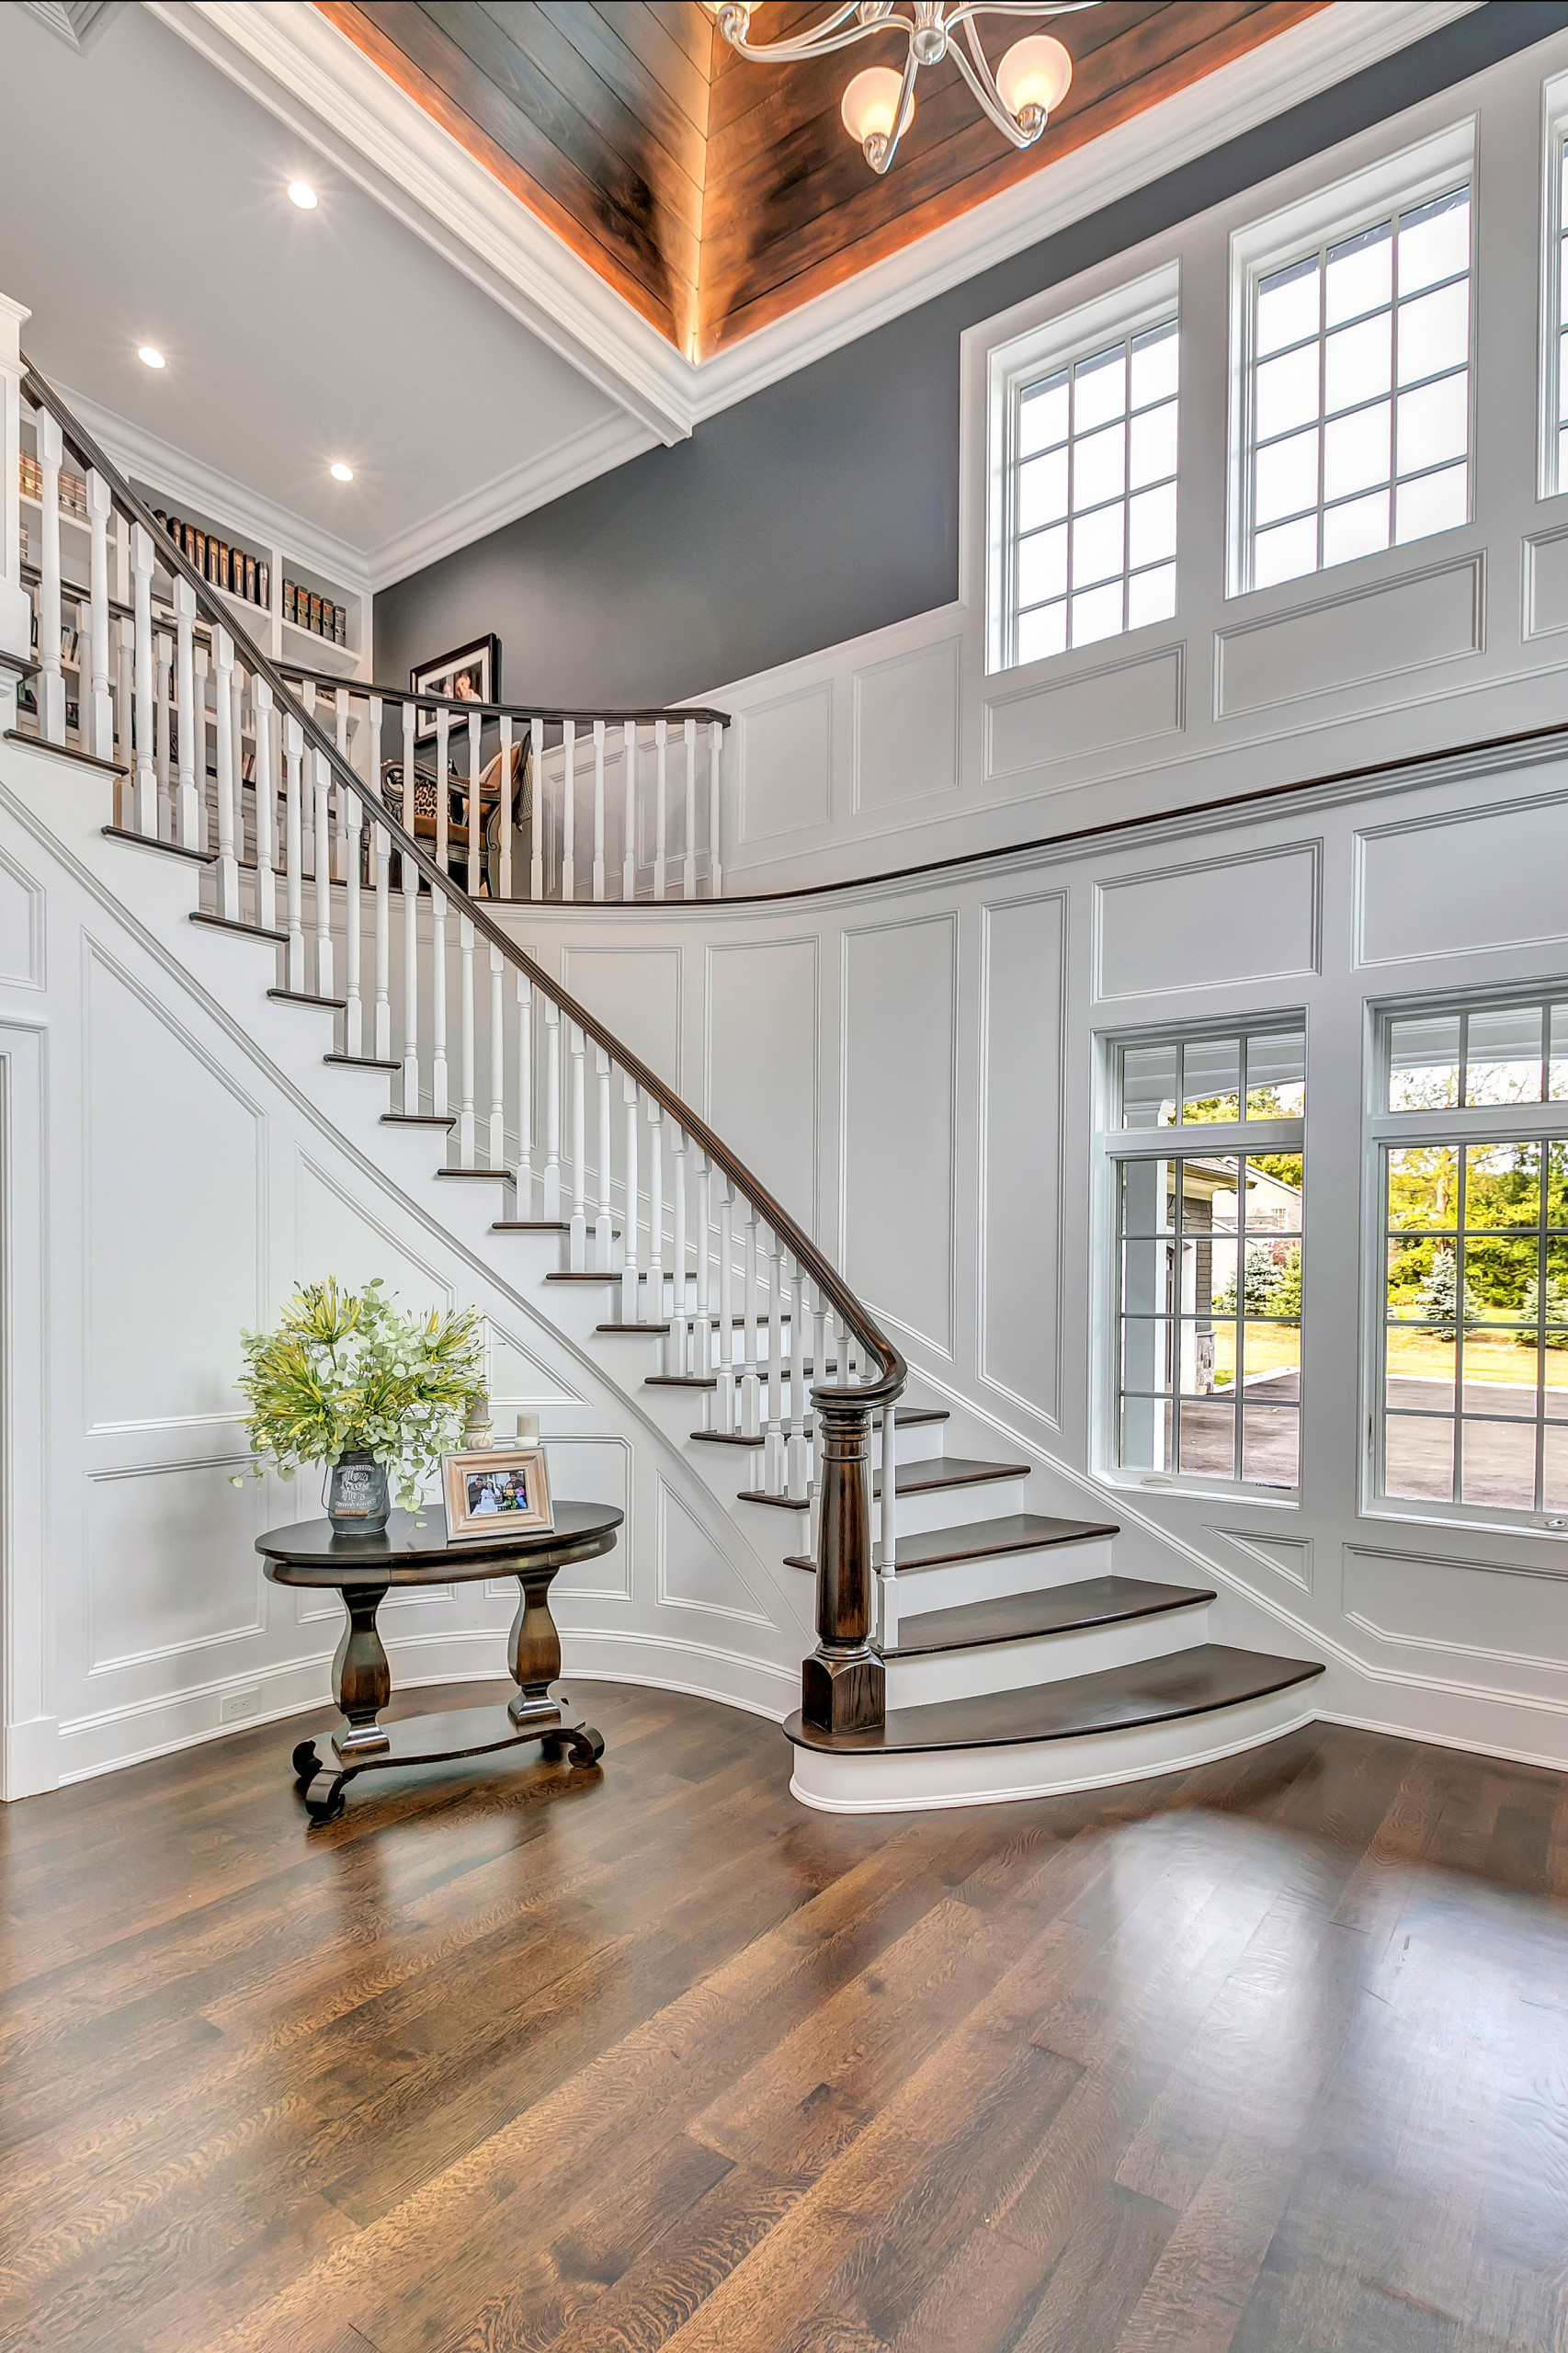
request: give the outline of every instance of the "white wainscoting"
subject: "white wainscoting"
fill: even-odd
[[[964,334],[960,357],[960,562],[953,602],[752,676],[711,684],[694,700],[733,711],[722,800],[725,888],[766,892],[872,875],[1341,770],[1559,720],[1568,638],[1568,495],[1539,496],[1539,326],[1543,175],[1557,168],[1543,136],[1542,83],[1568,65],[1568,34],[1559,32],[1416,108]],[[1471,519],[1443,534],[1254,593],[1228,595],[1228,517],[1234,491],[1235,389],[1230,377],[1232,235],[1474,116],[1475,310]],[[1160,271],[1179,275],[1182,375],[1176,608],[1173,619],[1009,671],[989,672],[985,592],[992,563],[989,358],[1002,347]]]

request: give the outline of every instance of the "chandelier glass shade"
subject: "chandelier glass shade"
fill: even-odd
[[[1006,50],[994,72],[982,45],[978,22],[982,17],[1055,17],[1101,5],[1103,0],[1046,0],[1046,5],[1023,5],[1021,0],[914,0],[902,8],[890,0],[869,0],[831,7],[820,20],[801,33],[773,41],[751,41],[752,0],[708,0],[722,36],[743,58],[760,63],[793,63],[822,56],[879,36],[903,37],[905,51],[902,72],[888,64],[872,65],[855,74],[842,94],[841,119],[875,173],[885,174],[915,112],[918,73],[950,55],[987,118],[1017,148],[1026,148],[1039,140],[1071,84],[1074,62],[1064,46],[1051,34],[1028,34]]]

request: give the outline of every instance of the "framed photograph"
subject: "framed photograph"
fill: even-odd
[[[450,1454],[443,1458],[444,1493],[449,1540],[552,1529],[553,1519],[544,1448],[532,1446]]]
[[[500,648],[498,637],[492,632],[411,670],[411,690],[415,695],[430,694],[454,700],[498,701],[500,683]],[[434,715],[419,711],[415,741],[429,742],[435,735]]]

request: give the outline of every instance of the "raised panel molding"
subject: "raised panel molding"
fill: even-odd
[[[1182,732],[1185,722],[1185,644],[1109,663],[1012,694],[990,696],[985,706],[984,777],[989,783],[1109,749]]]
[[[40,990],[45,986],[45,904],[43,889],[8,857],[0,850],[0,982]]]
[[[840,1261],[853,1288],[869,1302],[950,1357],[953,1349],[958,914],[951,912],[845,932],[843,943],[843,1051],[841,1062]]]
[[[82,1245],[85,1423],[90,1429],[227,1419],[240,1409],[232,1383],[240,1370],[239,1332],[266,1321],[266,1115],[181,1027],[92,940],[84,936]]]
[[[657,1598],[660,1605],[767,1627],[773,1622],[738,1570],[710,1536],[699,1525],[687,1506],[660,1477],[658,1481],[657,1555]]]
[[[1568,938],[1568,903],[1561,881],[1566,795],[1554,794],[1369,829],[1356,835],[1355,954],[1360,967],[1393,964],[1507,948],[1554,944]]]
[[[543,1366],[514,1336],[491,1322],[489,1325],[490,1342],[489,1391],[492,1407],[536,1409],[542,1406],[578,1405],[585,1402],[558,1374]]]
[[[1220,721],[1398,676],[1482,651],[1484,644],[1484,554],[1479,551],[1460,560],[1335,595],[1315,595],[1310,603],[1216,631],[1214,642],[1214,717]]]
[[[551,1435],[547,1447],[552,1496],[612,1505],[626,1515],[612,1552],[560,1572],[551,1587],[553,1597],[631,1601],[633,1591],[632,1531],[633,1446],[630,1440],[613,1433],[570,1433]]]
[[[1067,902],[1062,892],[985,905],[982,916],[981,1086],[980,1370],[986,1382],[1054,1426],[1059,1416],[1063,1029]]]
[[[1312,1540],[1214,1527],[1209,1531],[1255,1566],[1260,1566],[1305,1593],[1312,1591],[1313,1547]]]
[[[93,1677],[207,1649],[265,1631],[265,1585],[254,1541],[260,1529],[260,1489],[248,1478],[237,1488],[233,1479],[253,1466],[248,1454],[235,1454],[214,1460],[116,1466],[87,1474],[85,1520],[88,1674]]]
[[[1321,845],[1312,841],[1157,870],[1096,884],[1095,997],[1101,1002],[1255,981],[1303,978],[1319,971],[1321,938]]]
[[[885,809],[959,789],[959,661],[961,641],[954,636],[860,668],[854,673],[854,764],[853,805],[856,812]]]
[[[1525,636],[1533,639],[1568,630],[1568,528],[1528,536],[1523,542],[1525,583]]]
[[[749,1167],[765,1174],[768,1189],[810,1233],[816,1233],[819,1210],[819,1066],[820,1000],[819,941],[810,937],[709,945],[705,997],[705,1103],[709,1122]]]
[[[1568,1666],[1568,1584],[1564,1571],[1524,1569],[1513,1563],[1490,1563],[1347,1544],[1343,1547],[1343,1612],[1347,1620],[1380,1642],[1545,1673],[1549,1682]]]
[[[738,769],[739,839],[744,846],[823,827],[832,820],[833,691],[831,681],[819,682],[739,714]]]
[[[682,961],[679,948],[574,946],[562,950],[562,983],[575,997],[676,1092],[682,1089]],[[593,1050],[589,1043],[585,1070],[589,1132],[597,1134]],[[563,1022],[562,1096],[563,1121],[569,1119],[570,1059]]]
[[[303,1282],[335,1275],[350,1288],[358,1288],[380,1274],[402,1311],[450,1310],[458,1303],[453,1287],[339,1186],[301,1148],[296,1165],[295,1279]]]

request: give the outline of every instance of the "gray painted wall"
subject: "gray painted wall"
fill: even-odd
[[[948,602],[958,593],[959,341],[961,332],[1460,81],[1568,24],[1568,0],[1490,0],[1490,5],[698,426],[688,440],[642,456],[381,593],[374,606],[378,677],[395,684],[415,663],[492,628],[502,640],[505,698],[550,705],[656,704],[687,697]]]

